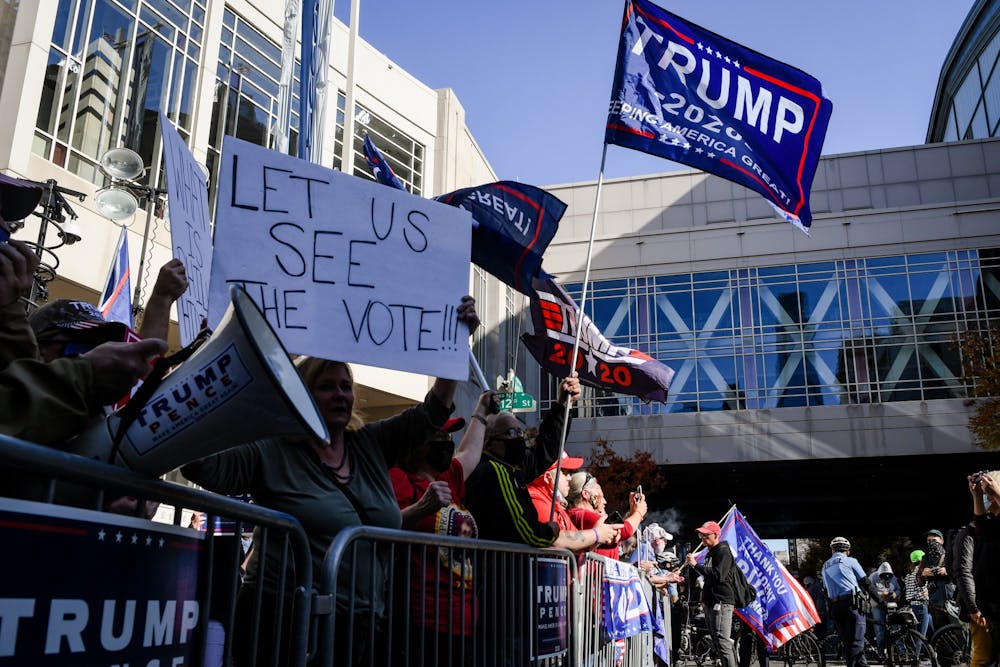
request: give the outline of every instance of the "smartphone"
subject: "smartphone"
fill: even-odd
[[[624,523],[624,519],[619,511],[614,511],[606,518],[606,523],[615,524],[619,524]]]
[[[642,493],[643,493],[641,484],[637,486],[636,491],[637,494],[642,495]]]

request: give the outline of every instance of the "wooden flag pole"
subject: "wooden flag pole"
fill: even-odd
[[[582,315],[585,311],[591,266],[592,253],[596,232],[596,226],[603,183],[603,178],[607,152],[607,142],[603,146],[589,240],[587,250],[582,292],[576,316],[576,335],[572,353],[569,357],[569,376],[575,372],[582,331]],[[560,438],[559,451],[556,460],[556,465],[549,521],[554,519],[556,495],[568,428],[572,399],[568,399],[566,403]]]

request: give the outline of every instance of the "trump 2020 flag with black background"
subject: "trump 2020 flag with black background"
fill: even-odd
[[[366,133],[363,146],[365,157],[370,169],[378,182],[401,190],[406,190],[405,186],[402,182],[395,174],[381,152],[374,144]]]
[[[130,328],[132,327],[132,313],[130,277],[130,265],[129,261],[126,229],[122,227],[115,251],[98,308],[104,318],[109,321],[121,322]]]
[[[576,365],[581,384],[618,393],[636,396],[644,400],[665,402],[674,371],[664,364],[640,351],[613,345],[584,313],[581,318],[583,328]],[[538,294],[530,303],[534,334],[523,334],[522,339],[529,351],[542,368],[558,378],[570,375],[570,361],[576,337],[579,308],[564,288],[553,279],[534,280],[534,287]]]
[[[462,189],[436,197],[438,201],[471,211],[475,225],[472,232],[471,261],[506,284],[531,297],[535,297],[532,281],[536,278],[549,278],[541,269],[542,255],[558,229],[558,223],[566,209],[566,204],[541,188],[511,181],[501,181]]]
[[[726,541],[733,552],[737,564],[757,591],[757,597],[751,605],[735,611],[767,644],[772,652],[797,635],[807,630],[820,621],[818,612],[810,595],[800,583],[793,577],[758,536],[738,509],[734,506],[722,523],[720,539]],[[696,558],[701,563],[707,551],[702,551]]]
[[[653,154],[718,175],[762,194],[783,218],[808,233],[812,217],[809,205],[809,194],[833,105],[823,97],[821,83],[811,75],[708,31],[645,0],[627,0],[604,142]]]

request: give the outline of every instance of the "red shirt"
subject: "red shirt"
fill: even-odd
[[[552,491],[539,484],[531,483],[526,486],[539,517],[539,521],[546,522],[550,521],[549,517],[552,509]],[[578,530],[570,516],[559,502],[555,502],[555,513],[551,521],[556,522],[561,530]]]
[[[425,577],[415,575],[411,577],[410,617],[424,627],[434,628],[436,623],[438,633],[449,633],[449,617],[454,634],[470,636],[475,628],[478,603],[473,590],[471,564],[467,558],[463,561],[452,556],[449,549],[439,547],[436,551],[428,547],[425,559],[420,546],[412,551],[415,572],[424,571]],[[461,503],[465,496],[464,471],[458,459],[452,459],[451,466],[436,479],[448,482],[454,502],[421,520],[417,527],[418,531],[476,538],[478,534],[473,517]],[[388,471],[398,505],[403,509],[417,502],[430,486],[430,480],[407,472],[397,466]],[[435,610],[435,598],[440,606]]]
[[[595,511],[582,507],[575,507],[568,510],[568,514],[576,525],[582,530],[594,528],[600,520],[601,515]],[[618,547],[621,541],[626,540],[634,534],[634,527],[626,521],[619,533],[619,539],[613,544],[607,547],[595,548],[593,552],[615,560],[619,559]]]

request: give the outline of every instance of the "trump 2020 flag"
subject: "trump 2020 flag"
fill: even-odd
[[[733,181],[762,194],[781,216],[807,233],[811,223],[809,195],[833,105],[823,97],[821,83],[805,72],[768,57],[689,22],[645,0],[627,0],[606,129],[605,143],[620,145],[683,163]]]
[[[576,361],[576,369],[581,384],[618,393],[636,396],[644,400],[665,402],[674,371],[664,364],[640,351],[614,345],[601,333],[588,316],[583,313],[579,352]],[[556,377],[567,377],[570,373],[570,359],[576,339],[579,308],[564,288],[553,279],[549,278],[532,283],[539,297],[531,299],[530,305],[534,334],[523,334],[522,340],[540,366]]]
[[[374,144],[366,133],[363,147],[365,157],[370,169],[378,182],[401,190],[406,190],[405,186],[402,182],[395,174],[381,152]]]
[[[438,201],[465,209],[472,213],[474,224],[472,235],[471,261],[520,292],[534,298],[533,279],[550,277],[541,270],[542,255],[558,229],[558,223],[566,209],[566,204],[541,188],[511,181],[502,181],[462,189],[436,197]]]
[[[752,604],[735,612],[767,643],[771,652],[819,622],[819,615],[810,595],[760,539],[741,513],[734,506],[722,523],[720,539],[726,541],[733,552],[737,564],[757,591],[757,597]],[[701,562],[706,551],[702,552],[695,557]]]
[[[636,568],[628,564],[602,557],[601,561],[604,565],[602,584],[603,592],[602,600],[604,623],[609,636],[613,640],[618,640],[654,629],[650,606],[642,590]]]
[[[132,311],[129,261],[126,229],[122,227],[98,309],[106,320],[120,322],[131,328],[132,324]]]

